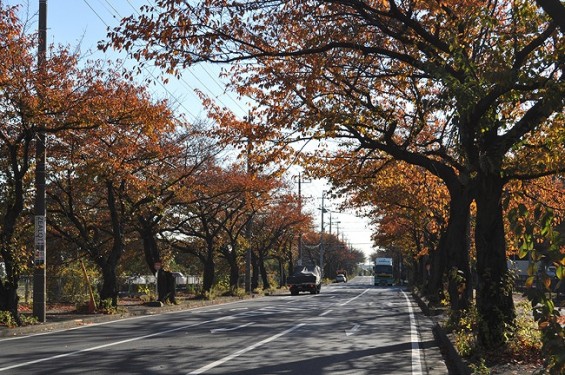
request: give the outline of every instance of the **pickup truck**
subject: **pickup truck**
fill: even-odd
[[[320,266],[296,266],[294,269],[293,275],[287,278],[287,285],[292,295],[298,295],[302,291],[308,291],[312,294],[320,294],[322,280]]]

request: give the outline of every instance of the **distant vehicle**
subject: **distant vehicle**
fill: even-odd
[[[525,281],[529,276],[538,275],[540,278],[544,273],[550,278],[557,278],[556,271],[557,271],[556,266],[551,264],[547,265],[543,261],[533,262],[529,260],[517,260],[507,259],[507,265],[508,269],[517,277],[519,281]]]
[[[312,294],[319,294],[321,290],[321,286],[322,280],[320,266],[296,266],[292,275],[287,278],[287,284],[292,295],[298,295],[300,291],[308,291]]]
[[[527,279],[529,275],[528,271],[530,263],[530,260],[511,259],[507,259],[507,267],[514,275],[518,281],[523,282]]]
[[[154,276],[152,276],[134,275],[136,276],[130,276],[125,279],[125,283],[127,284],[136,285],[144,285],[156,282]]]
[[[343,274],[338,274],[336,277],[335,281],[336,283],[343,282],[347,282],[347,279],[345,275]]]
[[[188,280],[189,279],[180,272],[172,272],[172,274],[175,278],[176,285],[179,286],[184,286],[187,284]]]
[[[374,285],[387,285],[392,286],[394,282],[393,275],[393,262],[392,258],[375,258],[374,267],[373,266],[374,272]]]

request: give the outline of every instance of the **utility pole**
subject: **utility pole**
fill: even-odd
[[[340,235],[339,229],[339,225],[341,222],[342,221],[337,221],[335,222],[336,226],[336,236],[339,240],[339,233]]]
[[[34,250],[34,267],[33,290],[33,314],[39,322],[46,322],[46,193],[45,184],[46,178],[45,174],[46,162],[46,138],[44,125],[39,125],[36,140],[36,159],[35,182],[36,195],[35,200],[35,227]],[[47,0],[39,0],[38,55],[38,68],[39,74],[42,74],[45,66],[46,54],[47,25]]]
[[[246,227],[245,233],[248,243],[248,247],[246,253],[246,259],[245,270],[246,274],[245,279],[245,289],[251,297],[253,291],[252,288],[252,282],[251,273],[252,269],[251,265],[252,261],[252,254],[251,243],[253,220],[253,213],[251,211]],[[250,156],[251,158],[251,152],[252,140],[250,135],[247,139],[247,144],[246,157],[247,159],[246,172],[250,178],[254,172],[251,163]],[[250,124],[252,121],[252,117],[251,116],[247,117]],[[247,195],[248,202],[248,206],[251,207],[249,204],[249,195]]]
[[[308,181],[310,180],[302,181],[301,174],[300,172],[297,177],[298,177],[298,205],[299,215],[302,215],[302,200],[301,185],[303,183],[301,182],[307,183],[311,181]],[[298,245],[298,265],[303,265],[303,247],[302,240],[303,234],[301,230],[299,234]]]
[[[325,191],[322,191],[322,195],[321,214],[321,227],[320,248],[320,266],[323,277],[324,265],[324,214],[326,210],[325,211],[324,203]]]

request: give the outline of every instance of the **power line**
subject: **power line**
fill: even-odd
[[[143,70],[167,93],[170,98],[174,101],[195,121],[198,117],[191,112],[179,98],[170,91],[160,79],[153,74],[147,66],[143,66]],[[109,25],[105,20],[94,8],[89,2],[88,0],[83,0],[84,2],[98,18],[108,29]],[[116,15],[121,18],[119,13],[114,14],[106,7],[101,2],[101,5],[107,12],[108,10],[114,19]],[[115,9],[112,5],[111,7],[115,12]]]
[[[197,82],[199,82],[203,90],[206,91],[216,100],[222,105],[227,108],[230,108],[223,101],[220,97],[220,95],[216,95],[194,72],[195,71],[189,69],[184,72],[192,76]],[[211,74],[206,68],[204,64],[199,64],[198,66],[210,79],[218,88],[225,91],[225,84],[218,82],[218,79]],[[243,113],[247,111],[241,106],[239,102],[234,99],[231,95],[229,95],[224,91],[224,93],[228,99],[236,105]],[[183,84],[189,89],[193,91],[196,89],[187,81],[185,77],[181,75],[178,79]],[[137,15],[140,15],[139,10],[128,0],[127,2]],[[151,1],[147,0],[146,3],[150,6],[154,6]],[[115,11],[118,17],[122,18],[118,11]]]

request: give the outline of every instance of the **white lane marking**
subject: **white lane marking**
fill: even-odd
[[[233,316],[227,315],[228,316],[223,316],[215,319],[211,321],[215,322],[224,320],[228,320],[233,318]]]
[[[280,333],[265,339],[252,345],[240,350],[233,353],[223,358],[209,364],[200,368],[189,373],[189,375],[196,374],[201,374],[224,363],[233,359],[264,344],[268,343],[277,339],[305,325],[305,323],[301,323],[297,325]]]
[[[345,330],[346,336],[350,336],[356,333],[359,329],[360,325],[358,324],[354,324],[354,326],[349,330]]]
[[[64,329],[55,329],[51,331],[31,334],[27,335],[9,337],[5,338],[0,338],[0,343],[7,341],[31,338],[38,336],[49,335],[69,331],[104,325],[114,324],[127,321],[143,319],[148,319],[162,315],[189,313],[204,312],[222,310],[221,308],[211,310],[207,309],[210,306],[199,306],[185,309],[145,315],[134,316],[103,322],[92,323],[88,322],[82,325]],[[241,301],[227,302],[222,304],[222,306],[242,303],[246,300],[239,300]]]
[[[364,294],[370,290],[368,289],[364,290],[363,292],[347,301],[339,305],[340,306],[344,306],[356,299],[363,295]]]
[[[334,310],[329,309],[331,310],[327,310],[318,315],[320,317],[324,316],[328,314]]]
[[[410,300],[404,291],[402,291],[407,303],[410,319],[411,343],[412,351],[411,349],[412,357],[412,374],[417,375],[422,375],[422,366],[420,352],[419,343],[419,338],[416,321],[413,312],[412,305]]]
[[[198,326],[212,322],[217,320],[210,320],[171,329],[150,334],[123,340],[109,343],[80,350],[57,355],[43,358],[31,361],[19,363],[15,365],[0,368],[0,372],[39,363],[63,358],[78,354],[123,344],[162,335],[181,330]]]
[[[204,311],[207,312],[214,312],[224,310],[221,308],[214,308],[216,309],[211,309]],[[194,311],[197,312],[201,312],[199,311]]]
[[[230,328],[224,328],[212,329],[209,331],[213,334],[219,332],[225,332],[232,331],[249,326],[253,324],[254,324],[254,322],[250,322],[250,323],[245,324]]]

